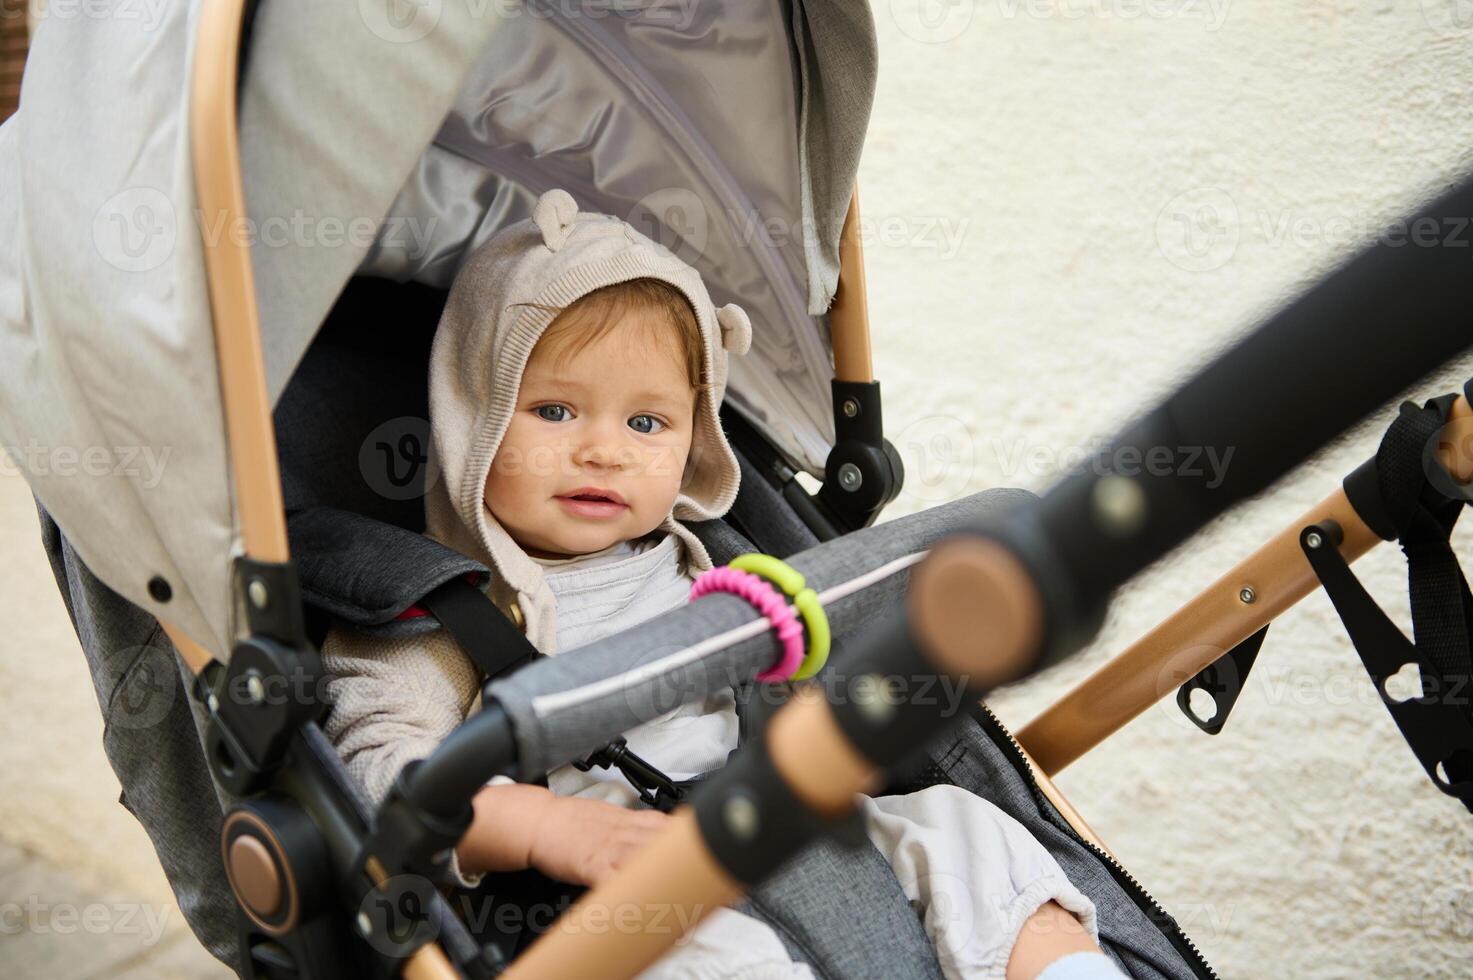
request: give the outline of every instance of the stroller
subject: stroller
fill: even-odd
[[[557,906],[566,922],[599,901],[712,907],[731,902],[774,926],[796,960],[835,977],[941,976],[928,939],[888,867],[842,817],[856,790],[906,792],[945,781],[983,795],[1027,826],[1099,908],[1102,948],[1134,977],[1215,976],[1177,924],[1113,858],[1047,778],[1082,747],[1041,735],[1050,764],[1039,767],[976,697],[1076,650],[1098,624],[1108,592],[1229,505],[1266,485],[1360,415],[1469,343],[1458,325],[1453,258],[1376,256],[1333,282],[1334,307],[1287,310],[1118,441],[1145,446],[1184,431],[1203,444],[1260,445],[1216,490],[1081,471],[1045,497],[995,490],[876,526],[904,476],[883,432],[879,386],[871,374],[853,184],[875,77],[874,29],[864,6],[815,0],[737,5],[391,6],[204,1],[170,6],[152,32],[53,20],[35,37],[21,112],[0,130],[0,165],[25,197],[0,196],[3,217],[52,263],[38,274],[21,247],[0,258],[5,320],[29,325],[5,356],[34,358],[35,372],[3,393],[4,433],[76,443],[169,445],[173,466],[147,491],[124,474],[34,482],[43,536],[109,722],[104,739],[127,805],[148,830],[191,928],[241,976],[632,976],[674,940],[669,934],[491,928],[437,878],[476,789],[498,771],[526,779],[581,756],[671,705],[729,684],[743,691],[745,744],[732,763],[696,788],[675,829],[615,881],[581,896],[532,875],[498,882],[500,907]],[[508,620],[470,595],[490,570],[423,537],[425,375],[433,327],[460,258],[552,186],[569,187],[588,208],[626,216],[702,271],[717,303],[740,298],[757,325],[751,356],[734,367],[723,417],[742,467],[742,491],[730,515],[699,530],[715,562],[755,549],[789,560],[819,594],[836,640],[831,669],[870,694],[828,701],[795,687],[774,711],[751,681],[779,649],[761,616],[735,597],[715,595],[567,656],[487,673],[485,708],[403,776],[383,806],[370,809],[322,734],[315,651],[331,624],[404,635],[442,623],[467,647],[506,651]],[[1274,434],[1258,415],[1221,411],[1218,391],[1249,369],[1267,375],[1273,409],[1298,404],[1282,367],[1322,347],[1331,328],[1381,355],[1335,361],[1340,386],[1291,433]],[[1425,284],[1420,334],[1393,344],[1375,329],[1373,294],[1389,280]],[[875,696],[877,676],[937,677],[941,670],[971,680],[965,710],[944,717],[928,699]],[[126,116],[97,100],[146,55],[151,69]],[[735,834],[722,802],[749,791],[762,832]],[[106,333],[77,304],[105,295],[119,303]],[[67,245],[73,214],[87,214],[92,248]],[[47,128],[49,100],[69,106],[64,124]],[[76,193],[44,194],[62,176]],[[824,476],[816,495],[797,475]]]

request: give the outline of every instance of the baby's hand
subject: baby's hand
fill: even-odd
[[[664,827],[668,815],[656,810],[633,810],[608,802],[577,797],[552,797],[543,814],[544,818],[535,830],[530,853],[531,865],[554,879],[592,886],[610,876],[622,866],[628,857],[642,847]]]

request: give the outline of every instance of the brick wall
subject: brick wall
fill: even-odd
[[[27,52],[29,36],[25,4],[0,0],[0,123],[8,118],[16,109],[19,99],[21,78]]]

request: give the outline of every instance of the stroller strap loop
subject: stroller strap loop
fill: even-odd
[[[1399,542],[1406,557],[1414,642],[1408,640],[1362,587],[1336,548],[1322,546],[1339,528],[1314,525],[1300,535],[1304,551],[1339,614],[1385,705],[1435,785],[1473,810],[1473,690],[1473,598],[1449,539],[1465,504],[1473,500],[1466,485],[1458,484],[1437,461],[1436,452],[1452,428],[1450,413],[1457,395],[1446,395],[1420,405],[1406,401],[1384,437],[1375,457],[1345,479],[1346,493],[1359,514],[1383,538]],[[1386,683],[1409,664],[1418,670],[1417,694],[1398,699]],[[1464,390],[1473,395],[1473,380]]]

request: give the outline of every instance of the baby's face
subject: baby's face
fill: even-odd
[[[642,319],[653,315],[634,312],[580,352],[559,359],[543,342],[536,346],[525,369],[516,407],[485,482],[484,501],[498,521],[528,554],[540,558],[559,558],[591,553],[650,532],[669,514],[679,491],[693,436],[695,395],[673,343],[652,348]],[[674,333],[668,325],[651,323],[652,330]]]

